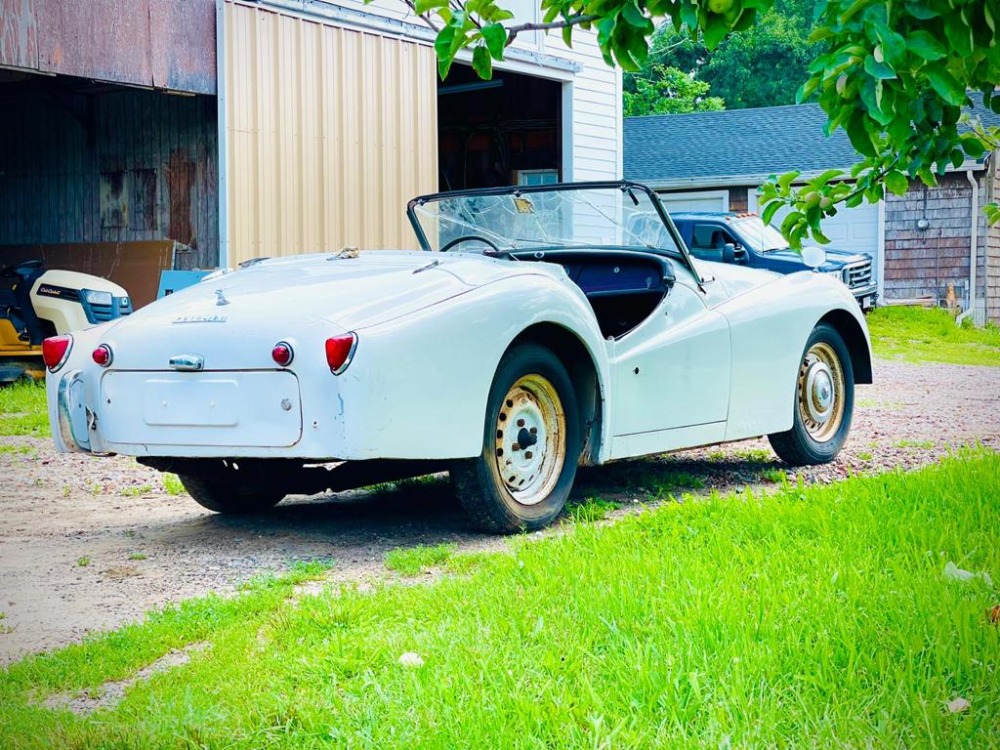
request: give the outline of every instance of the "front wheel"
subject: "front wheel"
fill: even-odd
[[[482,454],[478,457],[457,462],[451,467],[451,476],[458,498],[476,526],[486,531],[504,533],[535,530],[552,523],[565,505],[574,481],[581,447],[581,432],[574,388],[564,366],[551,351],[536,345],[523,345],[509,351],[500,363],[488,397]]]
[[[179,473],[178,477],[191,497],[204,508],[219,513],[229,515],[245,515],[259,513],[269,510],[285,497],[285,493],[266,482],[256,483],[252,486],[234,476],[237,472],[230,470],[216,474],[196,475]]]
[[[818,324],[809,337],[799,368],[796,385],[793,427],[788,431],[767,436],[775,452],[785,463],[796,466],[828,463],[836,457],[846,440],[852,419],[854,398],[854,379],[851,358],[842,337],[835,328],[827,324]]]

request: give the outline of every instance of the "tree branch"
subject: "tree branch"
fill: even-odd
[[[546,23],[526,23],[512,26],[507,29],[508,36],[507,41],[507,46],[510,46],[519,33],[529,31],[537,31],[555,29],[559,29],[599,20],[602,16],[593,14],[587,15],[582,14],[557,21]]]
[[[404,4],[419,18],[436,33],[440,31],[436,24],[427,17],[416,12],[415,5],[413,0],[403,0]]]

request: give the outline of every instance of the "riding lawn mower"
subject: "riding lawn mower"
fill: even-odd
[[[41,345],[44,338],[77,330],[112,320],[132,312],[132,303],[125,289],[103,278],[78,272],[59,270],[46,270],[41,260],[31,260],[0,269],[0,385],[27,377],[42,379],[45,373]]]

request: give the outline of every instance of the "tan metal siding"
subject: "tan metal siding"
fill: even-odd
[[[225,37],[227,103],[229,260],[232,265],[254,257],[337,250],[348,245],[366,248],[411,248],[417,246],[404,214],[407,199],[437,189],[437,127],[435,61],[433,50],[425,45],[342,28],[257,7],[226,2]]]

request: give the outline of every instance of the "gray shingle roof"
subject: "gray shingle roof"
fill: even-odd
[[[711,184],[714,179],[730,181],[738,177],[753,177],[796,170],[812,172],[849,167],[860,159],[843,130],[838,130],[828,139],[822,131],[827,117],[816,103],[763,108],[624,118],[624,179],[654,184],[683,181]],[[1000,116],[983,111],[981,107],[973,111],[987,125],[1000,125]]]

